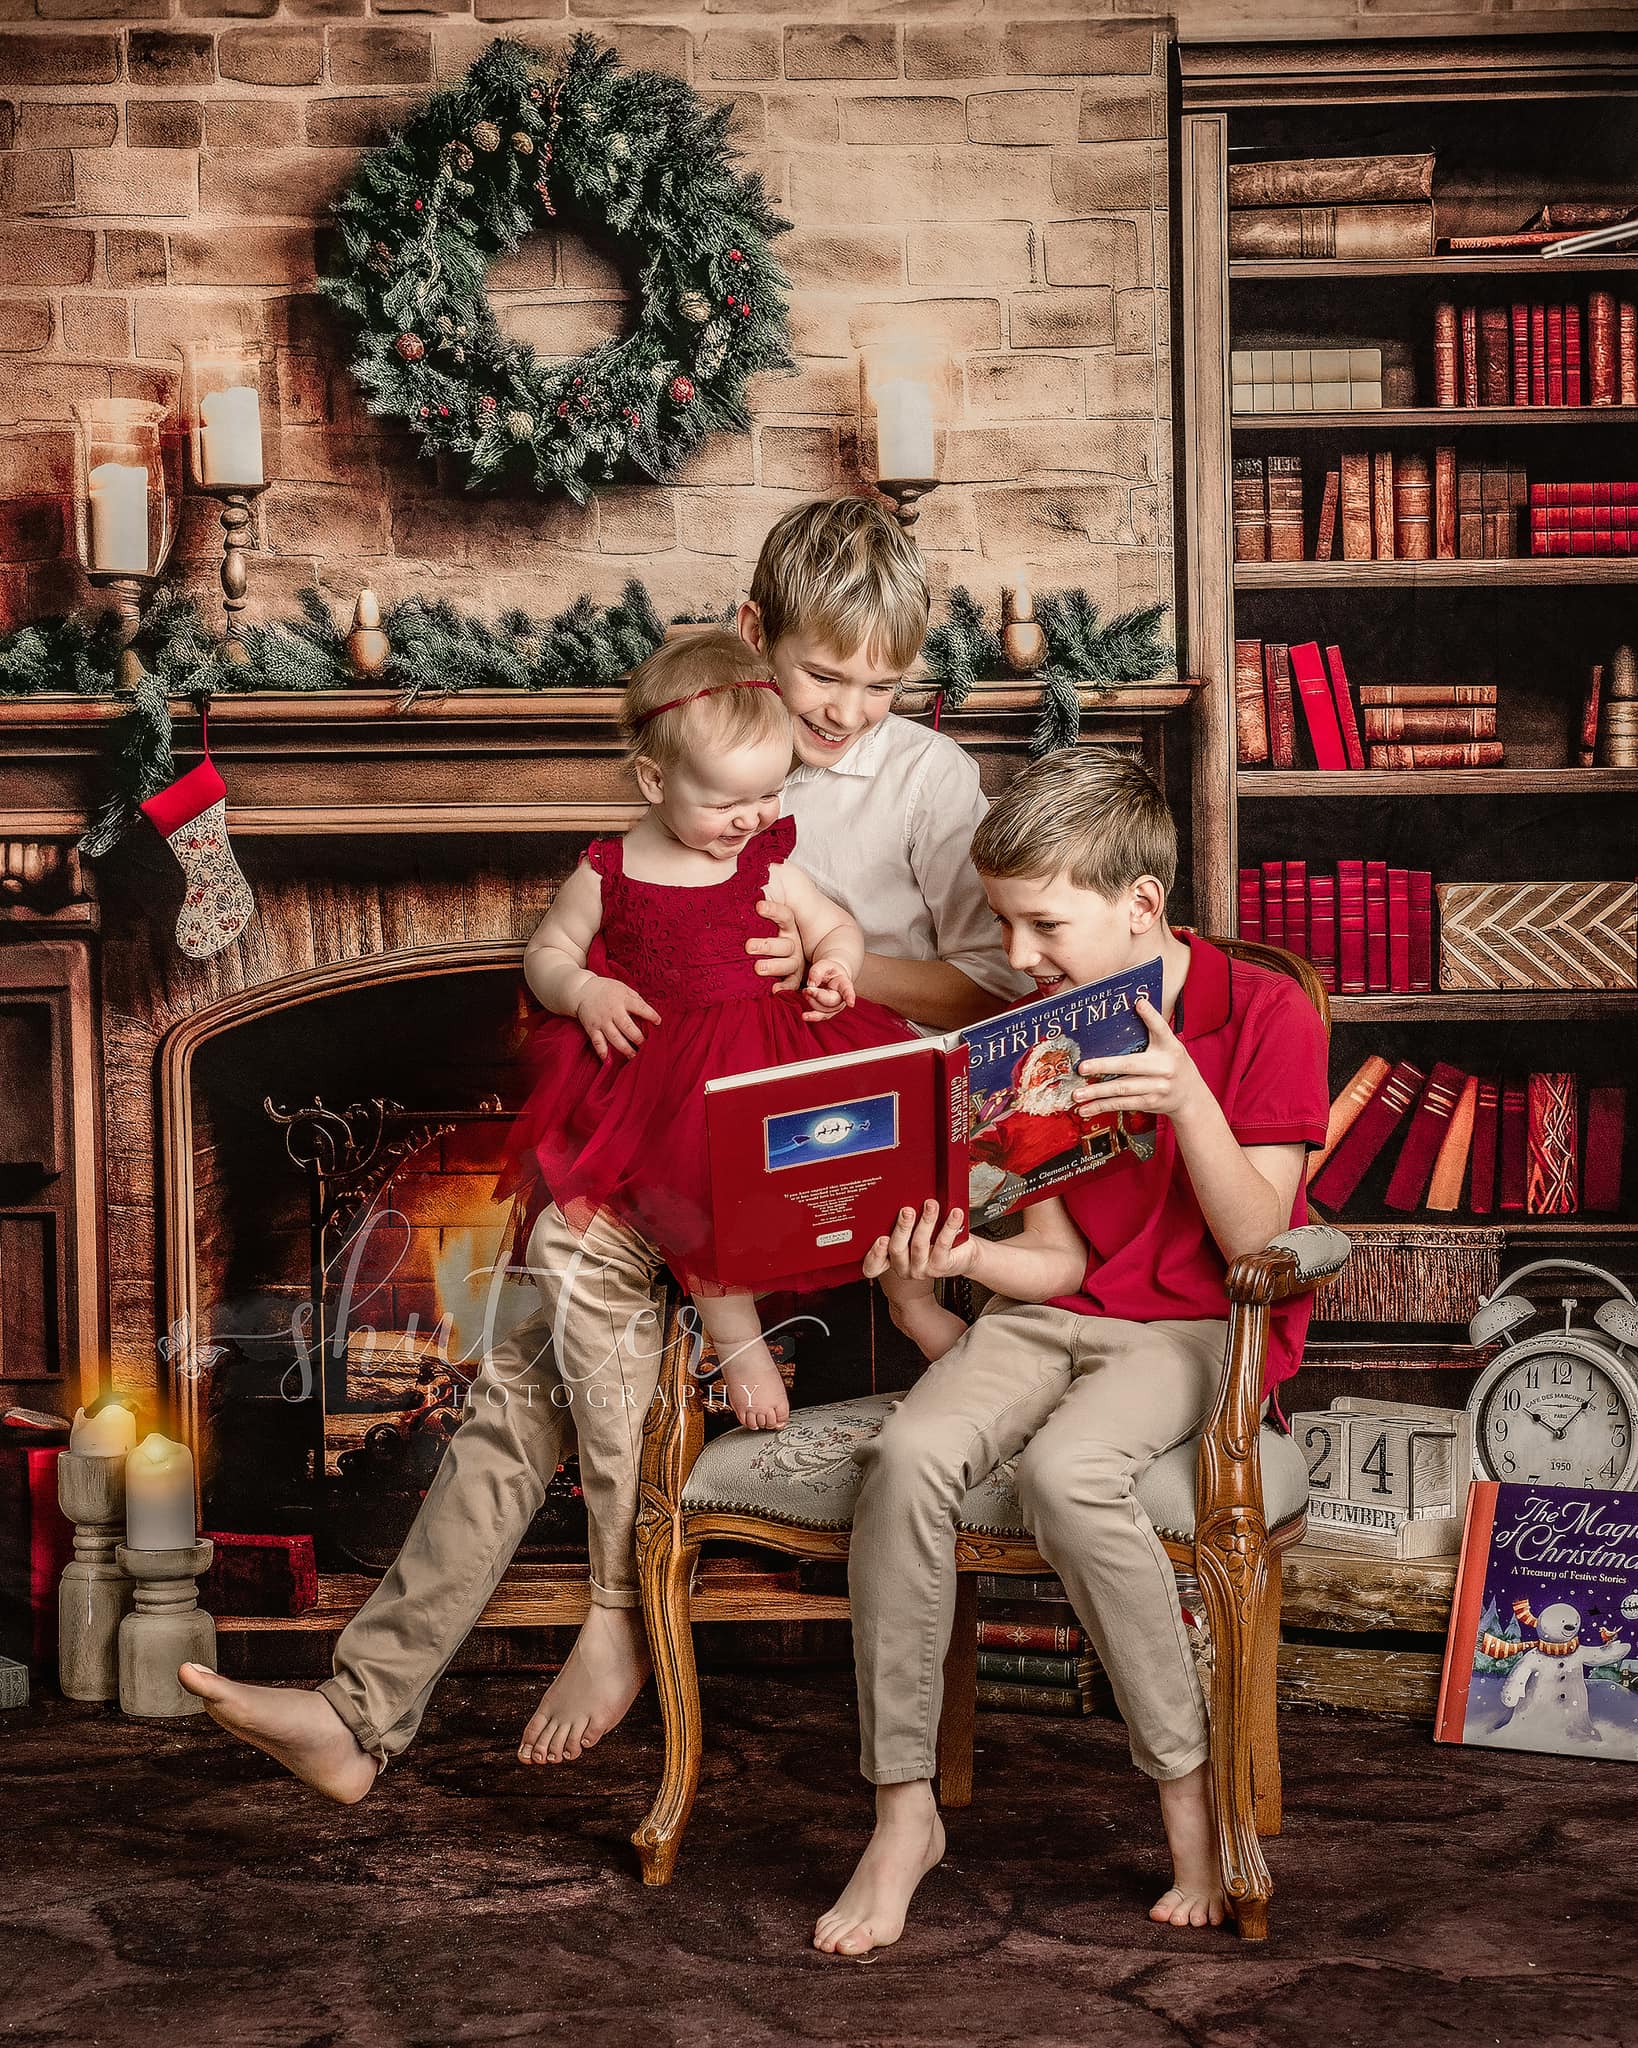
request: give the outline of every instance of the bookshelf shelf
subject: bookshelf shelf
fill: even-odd
[[[1581,258],[1544,260],[1533,251],[1499,251],[1491,254],[1443,255],[1415,258],[1368,260],[1320,258],[1292,258],[1234,259],[1229,266],[1230,282],[1319,281],[1341,278],[1370,279],[1423,279],[1454,283],[1468,276],[1532,274],[1551,290],[1553,281],[1600,274],[1638,271],[1638,254],[1618,251],[1594,252]]]
[[[1573,802],[1589,796],[1618,796],[1638,793],[1638,769],[1560,767],[1546,768],[1392,771],[1245,770],[1238,779],[1241,801],[1365,797],[1420,798],[1523,796],[1545,795]]]
[[[1361,560],[1350,561],[1240,562],[1233,565],[1233,587],[1238,591],[1377,588],[1407,591],[1442,588],[1549,587],[1583,585],[1611,586],[1638,583],[1638,557],[1571,558],[1567,557],[1520,557],[1507,559]]]
[[[1408,994],[1385,993],[1336,995],[1329,1000],[1334,1022],[1378,1023],[1505,1020],[1580,1020],[1638,1014],[1638,991],[1581,990],[1575,991],[1514,990]]]
[[[1455,1213],[1432,1220],[1419,1219],[1414,1216],[1361,1222],[1344,1215],[1326,1219],[1352,1237],[1366,1237],[1374,1230],[1390,1231],[1397,1239],[1421,1230],[1438,1234],[1441,1240],[1468,1230],[1479,1234],[1502,1230],[1508,1238],[1543,1239],[1569,1236],[1638,1239],[1638,1222],[1603,1216],[1573,1215],[1524,1218],[1495,1214],[1476,1219]],[[1315,1339],[1321,1350],[1334,1339]],[[1315,1362],[1326,1362],[1317,1354]]]
[[[1440,432],[1476,427],[1638,426],[1638,407],[1478,407],[1427,407],[1275,413],[1235,413],[1232,417],[1236,434],[1275,432],[1281,433],[1370,429],[1421,429]]]

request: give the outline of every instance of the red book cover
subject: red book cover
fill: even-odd
[[[1546,402],[1546,366],[1547,362],[1546,311],[1544,303],[1532,303],[1530,310],[1530,402],[1532,406],[1543,406]]]
[[[1588,319],[1589,395],[1592,406],[1610,406],[1616,403],[1618,384],[1618,354],[1616,302],[1612,294],[1606,291],[1595,291],[1589,296]]]
[[[1602,1086],[1589,1090],[1586,1141],[1582,1194],[1584,1211],[1607,1214],[1618,1209],[1620,1204],[1627,1094],[1625,1086]]]
[[[1564,310],[1562,305],[1549,305],[1546,310],[1547,336],[1547,402],[1549,406],[1560,407],[1564,404]]]
[[[1295,765],[1295,711],[1288,649],[1285,644],[1269,642],[1264,645],[1266,707],[1269,727],[1270,765],[1276,769],[1289,769]]]
[[[1529,307],[1522,303],[1514,303],[1510,310],[1512,373],[1512,402],[1516,407],[1530,404],[1530,370]]]
[[[1527,1090],[1524,1081],[1507,1080],[1502,1084],[1498,1177],[1498,1209],[1503,1212],[1523,1212],[1525,1208],[1527,1172]]]
[[[1470,1484],[1434,1729],[1435,1741],[1460,1744],[1466,1740],[1466,1720],[1475,1671],[1475,1654],[1482,1644],[1481,1623],[1486,1614],[1485,1598],[1499,1486],[1495,1481],[1475,1481]]]
[[[1389,988],[1388,869],[1385,862],[1367,861],[1365,865],[1366,957],[1368,990],[1386,992]]]
[[[1344,1136],[1308,1189],[1311,1200],[1339,1211],[1350,1198],[1416,1098],[1426,1076],[1410,1061],[1399,1061]]]
[[[1571,407],[1580,407],[1583,402],[1583,355],[1581,310],[1579,304],[1567,304],[1564,310],[1564,342],[1565,404]]]
[[[1406,993],[1411,992],[1411,945],[1408,871],[1390,867],[1388,874],[1389,987],[1393,992]]]
[[[1431,992],[1433,985],[1433,956],[1432,933],[1433,907],[1433,880],[1431,871],[1411,870],[1408,877],[1409,917],[1409,987],[1412,992]]]
[[[1575,1214],[1578,1204],[1577,1077],[1572,1073],[1532,1073],[1528,1078],[1526,1213],[1533,1215]]]
[[[1358,720],[1340,646],[1332,642],[1325,650],[1335,708],[1345,754],[1346,766],[1351,770],[1363,770],[1365,761]]]
[[[1308,932],[1307,865],[1305,860],[1288,860],[1284,865],[1284,944],[1287,949],[1306,958],[1309,951]]]
[[[1496,1076],[1481,1076],[1479,1080],[1470,1161],[1469,1210],[1476,1215],[1490,1215],[1494,1209],[1500,1105],[1500,1082]]]
[[[1460,313],[1461,355],[1461,402],[1464,407],[1477,407],[1480,401],[1480,380],[1477,308],[1464,305]]]
[[[1332,876],[1314,876],[1309,883],[1308,918],[1308,942],[1309,956],[1328,994],[1337,992],[1336,882]]]
[[[1337,886],[1338,920],[1338,987],[1341,994],[1365,993],[1367,989],[1365,863],[1355,860],[1343,860],[1338,863]]]
[[[1457,1067],[1441,1061],[1436,1062],[1419,1098],[1384,1199],[1387,1207],[1399,1212],[1410,1212],[1421,1205],[1432,1173],[1434,1161],[1467,1076]]]
[[[1284,947],[1285,941],[1284,861],[1270,861],[1262,863],[1262,918],[1264,943]]]
[[[1481,313],[1479,322],[1480,400],[1485,407],[1508,406],[1511,394],[1509,317],[1506,308],[1487,308]]]
[[[1621,302],[1619,308],[1617,366],[1617,395],[1619,404],[1625,407],[1638,405],[1638,307],[1632,302]]]
[[[1290,672],[1301,703],[1318,769],[1342,771],[1347,765],[1332,687],[1317,642],[1292,644],[1289,649]]]
[[[1259,942],[1263,940],[1261,885],[1260,869],[1253,867],[1243,867],[1238,872],[1238,904],[1237,933],[1240,938]]]

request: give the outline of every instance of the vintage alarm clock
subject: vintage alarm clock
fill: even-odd
[[[1531,1262],[1512,1275],[1478,1309],[1468,1328],[1475,1347],[1501,1342],[1504,1351],[1482,1372],[1468,1400],[1475,1474],[1499,1481],[1626,1489],[1638,1482],[1638,1307],[1629,1288],[1609,1272],[1577,1259],[1551,1258]],[[1574,1326],[1576,1298],[1562,1296],[1563,1326],[1521,1339],[1514,1333],[1538,1311],[1514,1291],[1525,1277],[1549,1269],[1588,1274],[1608,1285],[1614,1296],[1595,1308],[1591,1330]]]

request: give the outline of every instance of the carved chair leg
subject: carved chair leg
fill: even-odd
[[[1276,1553],[1267,1559],[1267,1581],[1257,1629],[1256,1662],[1251,1704],[1251,1735],[1255,1818],[1258,1835],[1265,1838],[1280,1835],[1282,1823],[1282,1790],[1277,1717],[1277,1671],[1281,1605],[1282,1558]]]
[[[953,1628],[945,1659],[943,1703],[938,1733],[938,1794],[941,1805],[948,1808],[964,1807],[971,1803],[976,1714],[977,1657],[977,1582],[974,1574],[958,1574]]]
[[[1254,1693],[1257,1659],[1256,1625],[1267,1586],[1261,1520],[1242,1509],[1233,1509],[1201,1530],[1197,1545],[1197,1570],[1204,1596],[1214,1650],[1212,1678],[1211,1767],[1220,1857],[1225,1887],[1242,1939],[1266,1939],[1268,1902],[1273,1886],[1258,1840],[1252,1784]]]
[[[649,1640],[665,1738],[662,1781],[649,1811],[631,1838],[638,1851],[644,1884],[657,1886],[669,1883],[696,1794],[701,1763],[702,1735],[699,1692],[690,1615],[689,1583],[698,1546],[684,1544],[670,1514],[640,1516],[637,1549],[642,1608]]]

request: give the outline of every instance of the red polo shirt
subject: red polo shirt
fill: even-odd
[[[1321,1019],[1297,982],[1278,971],[1234,960],[1198,936],[1179,930],[1191,960],[1171,1021],[1241,1145],[1324,1144],[1328,1116],[1326,1036]],[[1089,1244],[1089,1260],[1082,1290],[1052,1305],[1085,1314],[1137,1321],[1226,1318],[1226,1264],[1197,1201],[1170,1119],[1161,1117],[1151,1159],[1128,1154],[1067,1188],[1060,1199]],[[1273,1307],[1263,1392],[1298,1370],[1312,1299],[1306,1295]],[[1288,1228],[1307,1221],[1305,1185],[1299,1180]]]

